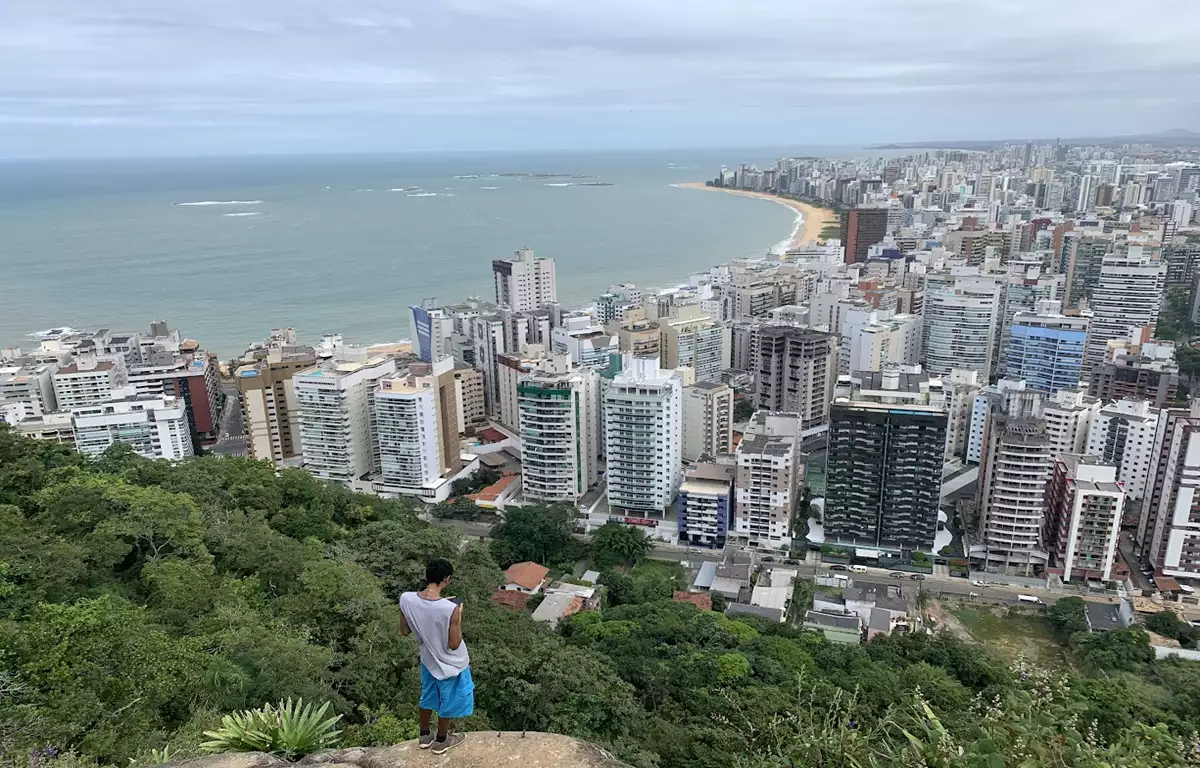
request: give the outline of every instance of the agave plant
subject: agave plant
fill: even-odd
[[[326,719],[329,703],[324,703],[317,710],[312,703],[305,704],[302,699],[294,700],[290,699],[273,706],[268,704],[258,709],[235,712],[222,718],[222,726],[218,730],[204,732],[211,740],[200,745],[207,752],[237,752],[258,751],[272,754],[291,760],[319,750],[337,746],[342,732],[334,727],[341,719],[341,715]]]

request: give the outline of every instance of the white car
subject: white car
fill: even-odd
[[[972,580],[971,583],[974,586],[983,587],[988,586],[986,582],[979,580]]]

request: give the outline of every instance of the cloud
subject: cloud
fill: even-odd
[[[394,0],[212,0],[190,4],[137,0],[8,0],[0,33],[0,152],[29,155],[373,150],[838,143],[946,137],[1090,135],[1200,126],[1200,4],[1146,0],[1135,8],[1115,0],[972,0],[850,0],[819,4],[765,0],[610,0],[600,4],[553,0],[436,0],[402,5]]]

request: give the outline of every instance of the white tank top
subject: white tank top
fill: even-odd
[[[465,640],[455,650],[449,647],[449,631],[450,621],[457,604],[448,599],[427,600],[415,592],[404,592],[399,601],[400,608],[411,631],[419,640],[421,662],[434,678],[443,680],[455,677],[469,666],[469,657]]]

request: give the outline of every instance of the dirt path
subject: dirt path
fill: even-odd
[[[930,599],[925,608],[927,615],[935,621],[938,628],[945,629],[958,639],[973,644],[977,642],[975,638],[961,622],[936,599]]]

